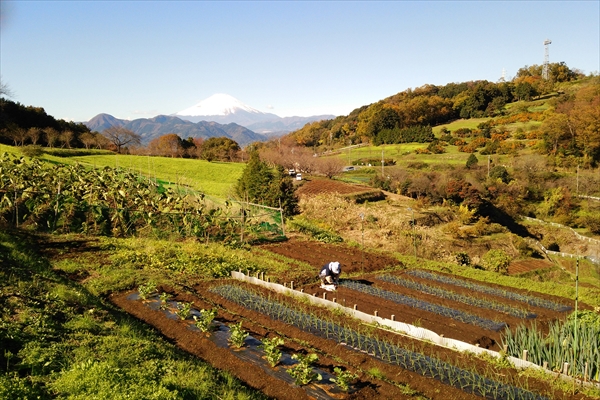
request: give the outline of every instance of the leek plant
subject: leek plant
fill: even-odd
[[[535,400],[542,400],[546,398],[519,387],[488,378],[476,372],[463,369],[434,357],[427,356],[418,352],[404,348],[374,336],[372,332],[361,332],[349,327],[340,325],[316,315],[290,307],[275,300],[264,298],[261,294],[233,285],[223,285],[212,287],[211,291],[246,308],[263,314],[318,336],[333,340],[337,343],[343,343],[347,346],[356,350],[367,353],[381,360],[427,377],[431,377],[440,381],[476,395],[487,395],[491,393],[496,393],[496,398]]]
[[[382,275],[378,279],[405,287],[409,289],[415,290],[442,298],[458,302],[477,307],[490,309],[520,318],[535,318],[537,315],[526,310],[501,303],[469,295],[463,295],[453,291],[394,276],[390,275]]]
[[[578,311],[578,319],[582,322],[576,325],[574,323],[574,314],[565,322],[558,321],[550,324],[548,334],[544,334],[535,324],[530,328],[522,325],[516,328],[514,332],[507,329],[501,337],[502,344],[506,346],[508,354],[517,357],[521,355],[524,349],[528,351],[528,360],[540,366],[546,361],[550,370],[561,371],[564,363],[568,362],[572,369],[572,374],[583,378],[585,371],[585,366],[587,362],[587,379],[600,380],[600,317],[590,311]]]
[[[548,300],[540,298],[535,296],[522,294],[503,289],[493,287],[475,283],[465,280],[421,270],[409,270],[407,274],[422,278],[463,287],[475,291],[522,302],[534,306],[561,312],[570,310],[571,307]]]
[[[479,326],[488,330],[498,331],[505,327],[506,323],[498,321],[494,321],[480,317],[470,313],[448,307],[427,302],[416,298],[385,290],[353,281],[345,280],[340,283],[340,285],[348,288],[375,296],[398,303],[444,316],[466,323]]]

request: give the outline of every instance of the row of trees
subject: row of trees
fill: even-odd
[[[0,100],[0,142],[17,146],[22,146],[28,144],[50,147],[79,148],[102,147],[109,143],[96,133],[92,132],[83,124],[57,119],[47,114],[43,108],[23,105],[5,98],[9,93],[3,91]]]

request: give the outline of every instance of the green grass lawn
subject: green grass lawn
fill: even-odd
[[[451,131],[454,131],[458,129],[463,128],[476,129],[480,123],[488,121],[491,118],[474,118],[470,119],[462,119],[454,121],[450,123],[437,126],[432,128],[434,134],[438,135],[440,131],[444,127]]]

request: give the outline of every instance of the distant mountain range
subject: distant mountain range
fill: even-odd
[[[183,120],[177,117],[161,115],[153,118],[143,118],[130,121],[116,118],[108,114],[99,114],[84,124],[91,130],[101,132],[113,126],[123,127],[132,131],[140,135],[142,139],[142,144],[147,144],[154,139],[169,133],[175,133],[183,139],[190,137],[196,138],[227,137],[235,141],[242,147],[254,142],[268,140],[267,136],[256,133],[244,127],[234,123],[225,124],[221,124],[214,122],[201,121],[196,123]]]
[[[274,136],[280,136],[301,128],[307,123],[336,117],[332,115],[324,115],[305,117],[280,117],[274,114],[259,111],[226,94],[216,94],[195,105],[169,116],[161,115],[151,118],[142,118],[131,121],[118,119],[108,114],[99,114],[84,124],[91,130],[100,132],[112,126],[124,127],[140,135],[144,145],[153,139],[169,133],[175,133],[183,139],[190,137],[227,137],[236,141],[241,147],[256,141],[265,141]]]
[[[232,96],[225,94],[215,94],[193,106],[178,112],[173,115],[185,120],[193,122],[204,121],[214,121],[222,124],[233,123],[241,125],[258,133],[268,136],[279,136],[301,128],[307,123],[327,119],[335,118],[335,115],[322,115],[306,117],[285,117],[283,118],[271,113],[264,113],[245,104]]]

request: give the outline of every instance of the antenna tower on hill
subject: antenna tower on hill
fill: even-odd
[[[503,67],[502,71],[501,78],[500,76],[499,82],[504,82],[506,81],[506,77],[505,70]]]
[[[548,46],[552,43],[551,40],[547,39],[544,41],[545,53],[544,62],[542,72],[542,78],[546,80],[548,79],[549,75],[549,48]]]

